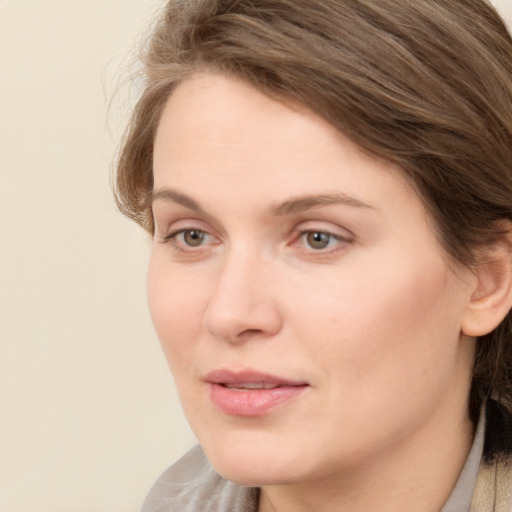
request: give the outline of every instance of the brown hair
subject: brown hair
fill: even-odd
[[[414,186],[435,221],[441,243],[453,261],[466,265],[475,265],[476,249],[497,240],[502,219],[512,220],[512,40],[502,20],[487,0],[170,0],[153,31],[144,55],[145,88],[135,110],[118,160],[116,194],[121,211],[152,233],[153,223],[148,197],[152,189],[152,153],[155,134],[164,104],[176,85],[195,70],[208,68],[237,75],[268,95],[300,102],[332,123],[362,148],[397,165]],[[510,312],[498,328],[478,341],[469,411],[475,419],[480,404],[492,393],[499,396],[502,403],[512,410],[512,321]]]

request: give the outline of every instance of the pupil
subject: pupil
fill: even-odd
[[[308,243],[312,248],[319,249],[326,248],[329,243],[330,236],[326,234],[319,232],[315,232],[313,233],[309,233],[307,237]]]

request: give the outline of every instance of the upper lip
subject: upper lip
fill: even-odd
[[[230,385],[255,383],[270,384],[277,386],[288,387],[305,386],[308,382],[303,381],[287,379],[267,373],[254,370],[233,371],[226,369],[220,369],[209,372],[204,379],[207,383],[216,384]]]

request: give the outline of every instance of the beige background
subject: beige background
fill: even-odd
[[[122,88],[107,117],[108,105],[128,59],[128,51],[159,2],[146,0],[0,0],[0,322],[0,512],[137,512],[146,491],[158,474],[194,441],[181,414],[173,386],[148,318],[144,286],[148,239],[116,212],[109,187],[109,167],[129,105],[129,91]],[[512,23],[512,0],[495,1]]]

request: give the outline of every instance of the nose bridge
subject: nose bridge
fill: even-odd
[[[275,302],[275,285],[270,281],[271,269],[271,263],[246,247],[226,251],[221,268],[204,315],[204,327],[217,338],[230,342],[238,342],[253,336],[271,336],[279,330],[281,322],[280,315]]]

